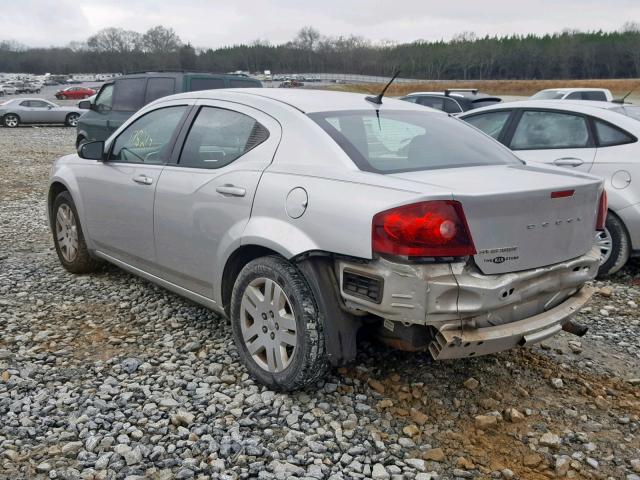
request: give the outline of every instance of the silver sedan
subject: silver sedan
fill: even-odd
[[[61,106],[45,100],[36,98],[17,98],[0,103],[0,122],[4,127],[13,128],[17,127],[21,124],[63,124],[72,127],[77,126],[78,119],[85,111],[73,106]]]
[[[604,228],[606,204],[602,181],[587,174],[546,166],[527,166],[497,142],[458,119],[408,102],[336,92],[278,89],[193,91],[160,99],[139,110],[105,142],[86,143],[78,153],[57,160],[52,170],[48,200],[50,224],[60,263],[71,273],[89,273],[106,260],[229,317],[238,355],[254,378],[273,389],[295,389],[319,380],[330,365],[339,365],[355,359],[357,331],[363,326],[389,344],[403,349],[428,351],[437,359],[477,356],[538,342],[564,329],[581,335],[586,331],[569,318],[590,298],[590,289],[583,284],[596,276],[599,260],[593,232]]]

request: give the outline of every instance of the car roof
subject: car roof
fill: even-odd
[[[455,89],[450,91],[448,95],[443,91],[441,92],[413,92],[406,95],[407,96],[433,95],[455,97],[462,98],[477,99],[494,98],[498,98],[483,92],[476,91],[476,92],[471,91],[455,90]]]
[[[589,88],[591,87],[560,87],[558,88],[551,88],[540,90],[538,93],[546,91],[571,92],[578,91],[608,91],[608,89],[597,87]]]
[[[355,93],[325,90],[305,89],[253,88],[239,88],[237,89],[219,89],[180,93],[169,97],[164,97],[162,101],[185,98],[193,98],[219,100],[249,100],[250,96],[287,105],[305,113],[352,110],[365,110],[377,106],[365,99],[368,95]],[[411,110],[423,112],[431,110],[435,114],[443,114],[443,112],[388,97],[384,97],[380,109],[399,110]]]

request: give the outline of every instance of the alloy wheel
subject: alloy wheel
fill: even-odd
[[[4,120],[5,126],[10,127],[17,127],[19,123],[18,117],[14,115],[7,115]]]
[[[611,255],[612,249],[612,238],[609,231],[606,227],[604,231],[597,232],[596,237],[596,244],[600,251],[601,258],[600,263],[605,264]]]
[[[78,123],[78,121],[79,115],[73,114],[68,116],[68,125],[72,127],[76,127]]]
[[[240,325],[242,336],[246,349],[253,359],[262,369],[274,373],[281,372],[287,368],[293,359],[297,345],[297,333],[296,320],[289,299],[280,285],[273,280],[262,277],[254,279],[247,287],[242,298],[240,310]]]
[[[74,213],[68,205],[63,204],[59,206],[56,216],[56,237],[58,241],[58,245],[64,259],[70,263],[74,261],[78,253],[79,244],[77,226]]]

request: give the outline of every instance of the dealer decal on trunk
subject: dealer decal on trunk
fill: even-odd
[[[478,255],[490,255],[499,254],[490,258],[484,258],[482,262],[488,263],[501,264],[505,262],[517,260],[519,259],[518,251],[518,247],[512,246],[514,247],[506,247],[489,249],[485,249],[478,251]]]

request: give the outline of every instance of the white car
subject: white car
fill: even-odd
[[[17,90],[15,86],[8,84],[0,84],[0,96],[11,95],[12,95],[16,94]]]
[[[562,101],[554,100],[528,100],[485,107],[461,115],[460,117],[510,148],[522,160],[556,165],[590,173],[604,178],[609,201],[609,211],[605,232],[599,232],[597,241],[601,250],[602,260],[600,275],[612,274],[619,270],[629,258],[640,254],[640,139],[640,106],[607,102]]]
[[[610,102],[614,100],[611,92],[609,89],[601,88],[555,88],[553,89],[545,89],[538,92],[531,97],[532,100],[578,100],[601,101]]]

